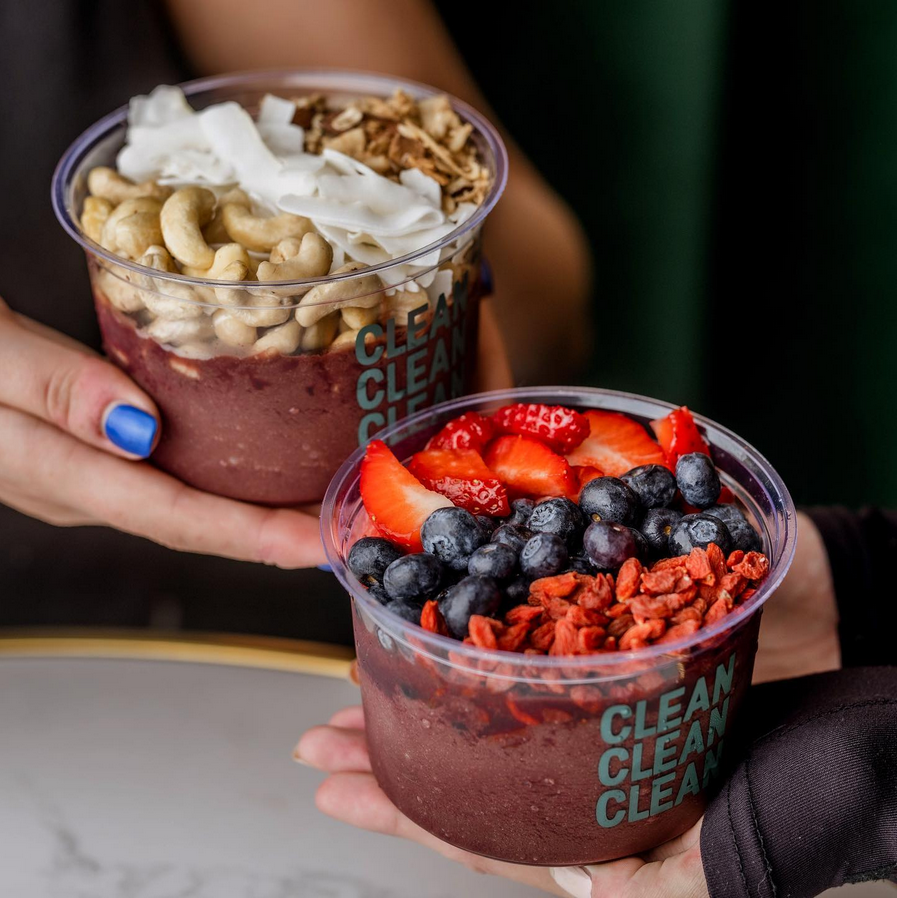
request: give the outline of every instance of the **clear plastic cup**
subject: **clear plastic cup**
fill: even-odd
[[[484,294],[480,228],[506,185],[507,157],[498,133],[479,113],[461,101],[451,99],[457,114],[473,126],[473,139],[492,177],[491,190],[473,215],[439,241],[400,258],[351,272],[298,281],[228,281],[164,272],[118,257],[87,237],[77,217],[87,192],[87,173],[97,165],[112,165],[126,135],[127,107],[114,111],[84,132],[65,153],[53,177],[52,200],[60,223],[85,250],[105,352],[156,400],[163,417],[162,435],[152,461],[193,486],[221,495],[266,504],[287,505],[319,501],[339,464],[375,431],[415,411],[470,391],[474,370],[480,300]],[[399,79],[363,73],[324,71],[255,72],[204,79],[181,85],[194,109],[233,99],[254,114],[265,93],[288,97],[320,93],[340,101],[359,96],[389,96],[398,87],[416,99],[438,94],[436,89]],[[239,345],[223,341],[216,331],[216,313],[225,313],[256,330]]]
[[[756,450],[722,427],[696,415],[706,434],[722,477],[752,518],[771,562],[769,575],[753,596],[720,621],[683,640],[635,651],[576,657],[531,656],[477,648],[421,629],[386,611],[354,578],[344,563],[354,540],[373,531],[359,497],[360,450],[347,460],[330,485],[322,509],[322,531],[329,562],[351,596],[360,681],[373,770],[382,788],[403,813],[434,835],[462,849],[506,861],[542,866],[594,863],[642,852],[684,832],[699,819],[721,769],[737,750],[739,710],[751,680],[762,606],[783,579],[795,552],[795,507],[779,476]],[[667,414],[673,405],[613,391],[547,387],[479,394],[420,413],[379,434],[403,460],[419,449],[443,424],[466,410],[486,413],[510,402],[535,402],[620,411],[644,423]]]

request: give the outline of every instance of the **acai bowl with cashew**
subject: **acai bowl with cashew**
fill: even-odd
[[[486,292],[481,251],[481,226],[505,188],[506,151],[495,129],[473,108],[432,88],[399,79],[352,72],[291,71],[229,75],[158,88],[98,121],[75,141],[58,164],[52,190],[54,209],[65,230],[84,248],[105,351],[157,402],[164,419],[153,462],[193,486],[240,500],[281,505],[318,502],[343,459],[380,429],[419,409],[470,392],[474,371],[480,302]]]

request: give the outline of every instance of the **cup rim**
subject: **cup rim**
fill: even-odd
[[[173,85],[183,90],[188,99],[207,90],[246,87],[281,79],[285,88],[325,88],[327,82],[331,91],[362,92],[364,83],[373,89],[381,87],[384,97],[399,87],[416,98],[446,95],[455,110],[481,134],[494,158],[493,182],[484,201],[469,218],[444,237],[408,254],[355,271],[293,281],[231,281],[193,277],[178,273],[161,272],[110,252],[83,233],[68,205],[67,194],[73,175],[86,154],[99,142],[126,123],[130,104],[124,104],[101,118],[84,130],[68,147],[57,164],[51,180],[51,201],[54,212],[63,229],[86,251],[128,271],[160,280],[201,287],[266,288],[281,290],[292,288],[307,288],[359,278],[411,263],[450,244],[482,223],[498,202],[506,186],[508,174],[508,159],[506,147],[496,128],[473,106],[442,90],[414,80],[362,70],[320,67],[243,71],[189,80]]]
[[[470,672],[464,665],[456,665],[446,658],[447,650],[471,663],[485,661],[500,664],[516,663],[541,672],[563,668],[565,682],[576,682],[573,671],[582,671],[581,682],[593,682],[599,669],[625,676],[634,667],[688,651],[730,631],[736,631],[758,611],[783,580],[794,559],[797,534],[796,507],[782,479],[764,456],[751,445],[728,429],[701,415],[693,413],[696,421],[703,426],[712,446],[721,437],[760,468],[769,479],[774,495],[782,504],[775,515],[781,526],[775,536],[769,574],[737,614],[728,614],[719,621],[687,637],[668,643],[630,651],[576,656],[521,655],[517,653],[479,648],[426,630],[389,613],[351,574],[340,551],[336,512],[341,495],[356,484],[365,447],[360,447],[344,462],[331,481],[322,503],[321,532],[328,562],[338,580],[355,602],[386,628],[391,638],[397,638],[417,654],[422,654],[443,665],[448,664]],[[538,401],[550,398],[581,407],[583,396],[606,400],[589,407],[620,411],[619,404],[642,405],[644,413],[677,409],[676,404],[628,392],[587,387],[542,386],[476,393],[435,405],[405,418],[379,431],[371,438],[387,441],[417,427],[434,415],[465,411],[474,403],[503,404],[518,401]],[[477,675],[517,681],[528,681],[534,678],[480,669]]]

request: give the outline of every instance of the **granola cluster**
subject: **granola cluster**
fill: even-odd
[[[314,154],[327,147],[350,156],[384,176],[396,180],[402,170],[417,169],[432,178],[441,186],[443,211],[452,214],[460,203],[482,204],[491,186],[490,173],[480,160],[472,139],[473,127],[470,123],[463,123],[445,94],[417,101],[399,89],[390,98],[362,97],[337,110],[328,108],[326,97],[320,94],[295,98],[296,110],[293,122],[306,129],[306,149]]]

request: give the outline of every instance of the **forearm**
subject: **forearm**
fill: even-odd
[[[188,54],[201,71],[210,72],[259,68],[340,66],[384,72],[425,82],[459,96],[495,119],[433,7],[424,0],[328,0],[327,4],[304,0],[263,0],[249,5],[231,0],[168,0],[172,15]],[[586,325],[590,275],[587,249],[581,228],[567,206],[554,193],[512,141],[508,140],[511,176],[504,196],[490,218],[485,230],[486,250],[496,277],[495,307],[517,380],[530,383],[574,372],[585,356],[590,337]]]

